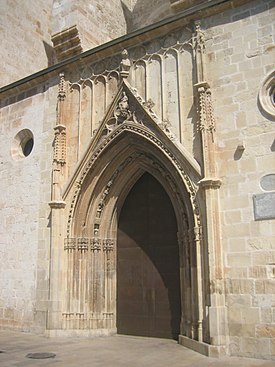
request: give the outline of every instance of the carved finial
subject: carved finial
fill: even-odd
[[[120,73],[122,78],[127,78],[129,74],[130,66],[131,68],[131,63],[129,57],[128,51],[125,49],[124,49],[121,54],[122,59],[120,65]]]
[[[205,60],[204,60],[206,44],[205,43],[205,35],[203,31],[201,29],[201,25],[200,21],[195,21],[194,26],[195,24],[195,29],[192,38],[192,42],[197,71],[197,82],[200,83],[206,80],[205,69]]]

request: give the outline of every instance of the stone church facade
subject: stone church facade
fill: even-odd
[[[16,23],[18,10],[6,2],[3,20],[6,32],[2,74],[4,82],[1,89],[1,146],[0,327],[55,335],[88,337],[119,334],[175,338],[183,345],[209,356],[227,355],[275,359],[275,140],[274,1],[179,0],[135,1],[110,1],[104,6],[98,1],[47,1],[41,0],[31,9],[23,5],[19,12],[28,15],[21,24]],[[18,51],[11,47],[19,32],[19,26],[26,32]],[[29,32],[35,24],[36,34]],[[8,32],[13,27],[13,36]]]

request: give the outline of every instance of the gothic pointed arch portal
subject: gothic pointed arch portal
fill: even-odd
[[[177,327],[172,327],[170,334],[174,337],[180,334],[199,341],[208,341],[208,327],[206,311],[206,285],[207,281],[206,250],[202,242],[201,201],[197,188],[200,177],[200,172],[195,162],[179,148],[168,130],[160,127],[150,109],[132,93],[125,83],[118,93],[97,134],[66,192],[63,197],[72,203],[67,210],[67,234],[64,247],[65,253],[64,259],[66,272],[64,279],[63,329],[85,329],[90,334],[108,334],[120,331],[119,306],[117,299],[119,249],[117,241],[120,215],[133,190],[143,177],[151,177],[157,188],[161,187],[162,194],[174,215],[175,220],[171,232],[173,247],[177,252],[177,259],[173,261],[177,268],[174,275],[175,287],[178,299],[175,313],[167,317],[176,320]],[[164,307],[173,307],[173,297],[170,293],[168,302]],[[155,301],[149,312],[161,304]],[[167,278],[169,269],[159,275]],[[153,291],[148,293],[151,298],[155,296]],[[171,294],[173,287],[168,287]]]
[[[126,198],[119,215],[117,241],[117,302],[116,317],[117,333],[122,334],[157,337],[165,337],[177,339],[180,332],[181,306],[180,295],[180,275],[179,252],[177,237],[177,224],[173,207],[170,198],[160,183],[150,174],[145,172],[133,186]]]

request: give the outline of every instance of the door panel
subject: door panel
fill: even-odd
[[[177,226],[174,211],[169,197],[158,181],[146,172],[138,181],[127,196],[119,218],[117,256],[117,325],[118,333],[134,335],[173,338],[177,338],[179,333],[180,317],[181,310],[180,305],[179,254],[177,240]]]

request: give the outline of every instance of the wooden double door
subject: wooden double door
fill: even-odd
[[[180,331],[181,305],[180,292],[179,252],[177,238],[177,224],[173,207],[169,197],[160,183],[150,174],[145,173],[136,183],[128,194],[121,211],[119,219],[117,249],[117,329],[119,334],[145,336],[177,339]]]

